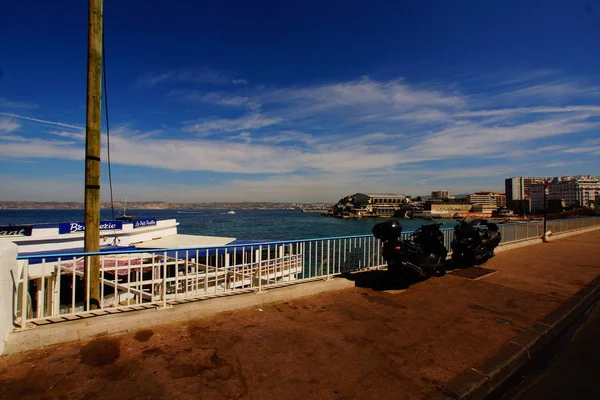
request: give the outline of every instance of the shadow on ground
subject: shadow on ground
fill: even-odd
[[[388,270],[370,270],[360,272],[343,274],[342,277],[355,282],[355,286],[363,288],[372,289],[376,291],[397,290],[407,289],[412,285],[426,280],[427,278],[417,276],[409,270],[395,275],[390,274]],[[484,259],[470,265],[452,260],[445,260],[444,267],[446,271],[457,273],[471,279],[484,275],[493,271],[481,267],[488,259]]]
[[[369,270],[371,271],[366,271],[342,275],[342,277],[355,282],[355,286],[363,288],[372,289],[376,291],[397,290],[401,290],[406,289],[412,285],[426,279],[427,278],[418,277],[413,274],[391,274],[386,270]]]

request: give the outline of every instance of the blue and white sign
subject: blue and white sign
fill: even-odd
[[[59,223],[59,234],[65,234],[82,232],[85,230],[85,226],[84,222],[72,222],[68,223]],[[122,230],[122,221],[100,221],[100,230]]]
[[[157,220],[155,219],[143,219],[139,220],[134,220],[133,225],[133,229],[141,227],[152,226],[157,224]]]
[[[11,236],[31,236],[32,232],[32,225],[11,225],[9,226],[0,226],[0,237]]]

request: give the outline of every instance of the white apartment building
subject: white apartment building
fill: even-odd
[[[368,213],[372,213],[379,216],[391,216],[407,202],[406,197],[407,196],[395,194],[357,193],[351,196],[355,209]]]
[[[506,206],[506,197],[504,193],[488,192],[476,192],[467,196],[468,202],[475,205],[492,206],[497,207],[497,208]]]
[[[600,196],[600,182],[597,178],[589,176],[579,176],[575,177],[565,177],[553,178],[549,184],[549,192],[547,196],[547,200],[565,200],[568,207],[569,206],[587,207],[594,208]],[[531,185],[531,203],[532,211],[542,211],[544,208],[544,183]]]

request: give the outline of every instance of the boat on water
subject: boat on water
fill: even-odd
[[[230,215],[236,214],[236,212],[232,210],[231,210],[226,213],[228,214],[232,214]]]
[[[116,218],[117,220],[124,221],[128,221],[133,222],[135,218],[133,217],[135,216],[127,215],[126,212],[127,202],[127,198],[126,196],[122,214]]]

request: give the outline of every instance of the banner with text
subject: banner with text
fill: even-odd
[[[140,220],[134,220],[133,224],[133,228],[145,227],[148,226],[157,225],[157,220],[155,219],[142,219]]]
[[[7,226],[0,226],[0,237],[11,236],[31,236],[32,232],[32,226],[18,225],[11,225]]]
[[[85,226],[84,222],[72,222],[68,223],[59,223],[59,234],[65,234],[81,232],[85,231]],[[100,221],[100,230],[122,230],[122,221]]]

